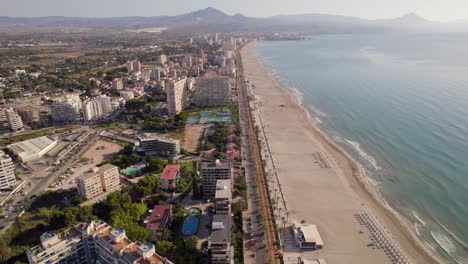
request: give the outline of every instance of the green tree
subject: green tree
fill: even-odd
[[[148,162],[148,169],[150,172],[157,173],[161,173],[163,170],[167,162],[161,159],[153,157],[149,157]]]

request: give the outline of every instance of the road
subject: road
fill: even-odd
[[[242,156],[246,179],[248,200],[248,210],[244,212],[244,230],[248,231],[244,237],[244,263],[274,263],[280,261],[269,254],[275,248],[275,236],[267,193],[267,189],[262,169],[260,163],[261,159],[256,136],[254,132],[252,118],[250,110],[249,100],[247,94],[240,55],[241,54],[237,53],[237,62],[238,66],[237,77],[237,83],[240,115],[239,116],[242,133],[241,141],[242,145]],[[255,245],[251,247],[249,242],[253,239],[255,241]]]

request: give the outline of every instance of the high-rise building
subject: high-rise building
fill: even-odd
[[[118,167],[110,164],[106,164],[98,168],[95,168],[92,172],[84,174],[78,177],[76,181],[79,195],[86,199],[91,199],[96,197],[104,193],[107,193],[116,190],[120,185],[120,177]]]
[[[123,89],[124,87],[124,86],[122,78],[115,78],[112,82],[112,88],[119,91]]]
[[[30,125],[34,123],[40,122],[40,118],[39,109],[36,107],[31,106],[27,105],[28,106],[24,106],[16,107],[16,110],[20,116],[24,123]]]
[[[131,91],[122,91],[121,90],[120,95],[125,101],[127,101],[134,98],[134,93]]]
[[[95,99],[88,99],[83,101],[83,112],[84,120],[87,121],[94,121],[102,119],[104,115],[100,101],[99,101]]]
[[[231,180],[227,179],[222,179],[224,180],[217,180],[216,187],[214,202],[215,206],[215,210],[216,214],[220,214],[229,215],[230,213],[230,208],[232,199],[231,184]]]
[[[40,236],[41,244],[27,250],[27,256],[30,264],[45,264],[54,263],[63,264],[67,263],[80,264],[92,264],[96,263],[107,264],[172,264],[172,262],[156,253],[154,245],[150,242],[142,243],[138,241],[134,242],[127,238],[125,230],[121,228],[114,228],[102,221],[98,220],[87,223],[81,223],[59,234],[52,232],[47,232]]]
[[[13,131],[17,131],[23,129],[23,123],[21,118],[16,111],[12,108],[8,108],[5,110],[5,114],[7,118],[10,128]]]
[[[111,98],[105,95],[99,95],[99,96],[95,98],[100,102],[102,111],[104,116],[107,116],[112,113],[113,109],[111,102]]]
[[[211,163],[203,162],[199,165],[201,177],[202,177],[202,181],[203,195],[207,198],[214,198],[216,193],[216,186],[218,180],[230,180],[232,175],[232,170],[231,163],[228,161],[215,160],[217,161]]]
[[[159,57],[159,62],[162,64],[166,64],[167,62],[167,56],[165,54],[161,54]]]
[[[231,215],[221,215],[215,214],[213,217],[210,248],[211,250],[211,263],[216,264],[230,264],[232,256],[231,255]]]
[[[81,119],[82,101],[77,93],[73,93],[71,94],[67,94],[53,102],[51,106],[51,111],[52,119],[57,122],[75,122]]]
[[[229,78],[216,76],[217,77],[200,77],[196,78],[195,89],[193,96],[193,103],[198,106],[204,107],[213,106],[219,106],[228,105],[230,101],[230,93]]]
[[[178,114],[179,113],[184,109],[186,102],[187,98],[186,97],[186,85],[187,79],[186,77],[174,80],[170,80],[167,86],[167,106],[169,114],[170,115]]]
[[[160,69],[156,67],[155,67],[151,69],[150,74],[150,80],[152,81],[156,81],[160,79]]]
[[[0,190],[7,189],[14,187],[16,183],[16,179],[14,171],[15,167],[11,157],[9,156],[1,150],[0,151]]]
[[[129,73],[130,73],[134,71],[134,66],[132,61],[128,61],[126,64],[128,74]]]
[[[180,141],[161,137],[154,134],[147,133],[139,137],[140,147],[145,153],[145,154],[149,156],[153,156],[174,157],[180,153]]]

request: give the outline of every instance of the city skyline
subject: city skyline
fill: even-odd
[[[376,0],[353,0],[349,1],[337,0],[316,0],[312,1],[302,0],[291,0],[286,7],[281,0],[270,0],[268,7],[259,1],[240,0],[236,2],[222,0],[218,1],[210,0],[193,1],[183,0],[171,2],[163,2],[151,0],[135,0],[130,6],[127,1],[119,0],[101,0],[97,1],[85,0],[77,2],[73,1],[47,0],[40,1],[24,0],[13,1],[9,0],[2,0],[2,8],[0,16],[21,17],[59,16],[76,17],[105,17],[177,15],[190,12],[208,7],[216,8],[230,15],[241,14],[252,17],[266,17],[284,14],[294,14],[317,13],[359,17],[365,19],[378,19],[398,17],[408,13],[415,13],[427,19],[443,22],[447,21],[468,20],[468,15],[463,11],[468,9],[468,2],[459,0],[434,0],[430,1],[416,0],[405,1],[401,0],[392,1]]]

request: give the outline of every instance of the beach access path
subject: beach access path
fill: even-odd
[[[297,263],[297,257],[301,256],[307,259],[321,258],[333,264],[346,263],[392,263],[383,249],[372,246],[371,231],[357,221],[356,214],[364,212],[374,216],[378,224],[399,247],[403,249],[403,253],[408,256],[412,263],[438,263],[416,237],[408,224],[389,210],[375,194],[363,176],[362,168],[319,130],[299,103],[275,82],[265,68],[257,60],[252,52],[253,42],[241,50],[245,78],[253,82],[252,90],[256,97],[253,111],[262,121],[256,120],[256,124],[260,126],[268,141],[269,151],[274,162],[281,189],[287,205],[288,223],[304,221],[317,226],[324,242],[324,248],[314,251],[302,251],[289,245],[285,247],[285,263]],[[289,244],[291,243],[291,236],[283,236]]]

